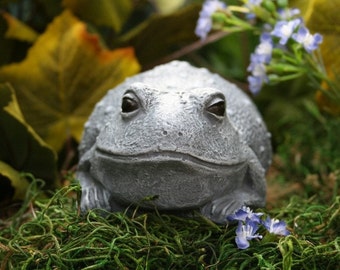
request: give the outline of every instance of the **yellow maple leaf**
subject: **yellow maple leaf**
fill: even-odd
[[[29,51],[25,60],[19,63],[8,65],[0,69],[0,82],[10,82],[15,89],[19,104],[27,121],[45,141],[58,151],[64,143],[66,138],[73,137],[79,141],[81,137],[83,126],[94,106],[109,89],[121,82],[127,77],[136,73],[141,69],[135,57],[133,48],[125,48],[113,50],[108,50],[101,44],[98,36],[88,32],[85,24],[75,17],[71,12],[66,10],[51,23]]]
[[[157,9],[159,13],[164,14],[169,14],[177,10],[184,5],[185,1],[186,0],[174,0],[170,1],[166,0],[151,0],[151,1]]]
[[[29,185],[28,181],[17,171],[7,164],[0,160],[0,188],[1,186],[0,195],[0,206],[3,204],[7,204],[12,201],[16,200],[20,200],[24,199],[27,190]]]
[[[33,43],[38,37],[38,33],[33,29],[9,14],[10,13],[2,12],[2,16],[6,21],[8,25],[8,27],[5,34],[5,37],[8,38],[16,39]]]

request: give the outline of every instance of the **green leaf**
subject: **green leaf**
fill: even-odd
[[[177,10],[182,6],[184,5],[185,1],[186,0],[170,0],[172,1],[166,0],[150,0],[161,14],[169,14]]]
[[[30,35],[31,34],[22,33],[26,31],[18,31],[19,36],[22,35],[20,38],[17,38],[8,33],[10,27],[8,22],[5,18],[0,11],[0,66],[12,62],[16,62],[21,61],[25,57],[27,49],[30,47],[32,42],[35,37]],[[17,30],[21,29],[18,26]]]
[[[62,4],[66,7],[71,10],[81,18],[89,21],[97,25],[112,27],[116,32],[119,32],[132,11],[132,1],[128,0],[102,0],[98,1],[88,0],[63,0]]]
[[[0,140],[1,175],[6,177],[11,180],[12,186],[16,187],[20,185],[24,188],[26,184],[26,180],[22,180],[15,171],[20,172],[27,172],[32,174],[36,177],[45,180],[48,187],[56,185],[56,157],[55,153],[36,133],[31,126],[26,123],[19,107],[14,91],[9,84],[0,84],[0,129],[1,133]]]
[[[178,11],[169,15],[154,15],[144,22],[123,36],[116,42],[115,46],[132,46],[136,49],[136,54],[142,66],[152,65],[156,61],[170,53],[198,39],[194,32],[201,7],[201,5],[194,4],[181,9]]]
[[[19,63],[8,65],[0,69],[0,82],[10,82],[16,91],[18,101],[27,121],[43,139],[57,151],[61,148],[67,138],[73,137],[79,141],[81,137],[83,126],[94,106],[104,95],[108,90],[118,84],[128,76],[135,74],[140,69],[132,48],[124,48],[111,51],[104,48],[101,44],[98,36],[89,33],[86,29],[86,25],[75,17],[69,11],[65,11],[50,24],[45,33],[41,35],[29,52],[25,60]]]

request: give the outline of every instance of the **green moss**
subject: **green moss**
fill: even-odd
[[[2,221],[0,231],[0,258],[3,268],[15,269],[181,269],[335,269],[339,266],[340,256],[339,217],[340,197],[335,197],[330,206],[320,205],[315,201],[293,197],[285,208],[272,210],[269,215],[286,220],[293,235],[269,241],[252,241],[250,249],[238,250],[234,242],[235,226],[217,226],[197,214],[191,218],[160,214],[156,211],[138,215],[119,213],[104,215],[98,211],[91,211],[85,216],[78,215],[77,196],[81,190],[78,184],[73,184],[60,190],[50,199],[36,199],[40,191],[38,185],[40,181],[33,181],[26,201],[18,214],[7,220]]]

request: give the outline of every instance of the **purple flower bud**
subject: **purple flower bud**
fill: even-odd
[[[293,9],[287,8],[283,9],[280,9],[278,10],[279,18],[282,20],[286,21],[290,20],[296,16],[300,14],[300,10],[296,8],[291,8]]]
[[[246,2],[244,6],[248,8],[250,12],[249,12],[246,14],[246,18],[249,20],[255,19],[256,17],[257,16],[253,13],[252,12],[256,6],[260,6],[263,0],[248,0],[248,2]]]
[[[211,17],[213,13],[220,9],[222,9],[226,8],[226,4],[218,0],[208,0],[204,2],[202,9],[200,12],[195,31],[195,34],[201,38],[201,40],[205,39],[206,38],[209,31],[211,30],[212,26],[212,21]]]
[[[259,93],[263,85],[268,82],[268,78],[263,76],[262,77],[256,76],[248,76],[247,80],[248,80],[249,85],[249,89],[252,94],[255,95]]]
[[[253,213],[253,211],[248,207],[244,206],[238,210],[233,214],[228,216],[227,219],[230,221],[236,221],[234,220],[241,221],[246,221],[247,219],[252,221],[255,222],[260,223],[260,217],[264,214],[262,213]]]
[[[248,3],[248,4],[256,6],[259,6],[261,4],[263,0],[249,0]]]

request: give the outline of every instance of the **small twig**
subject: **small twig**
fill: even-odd
[[[34,207],[32,200],[29,205],[29,207],[30,211],[35,219],[37,218],[37,217]]]
[[[69,169],[71,165],[72,161],[76,154],[76,152],[72,144],[72,138],[70,135],[66,140],[66,156],[61,167],[60,171],[63,172],[67,172]]]
[[[204,41],[200,40],[199,40],[184,47],[164,57],[159,59],[156,61],[151,63],[144,66],[143,70],[147,70],[152,68],[155,66],[166,63],[179,58],[190,53],[199,49],[208,44],[216,41],[230,34],[229,32],[223,31],[217,31],[219,32],[215,32],[207,37]]]

